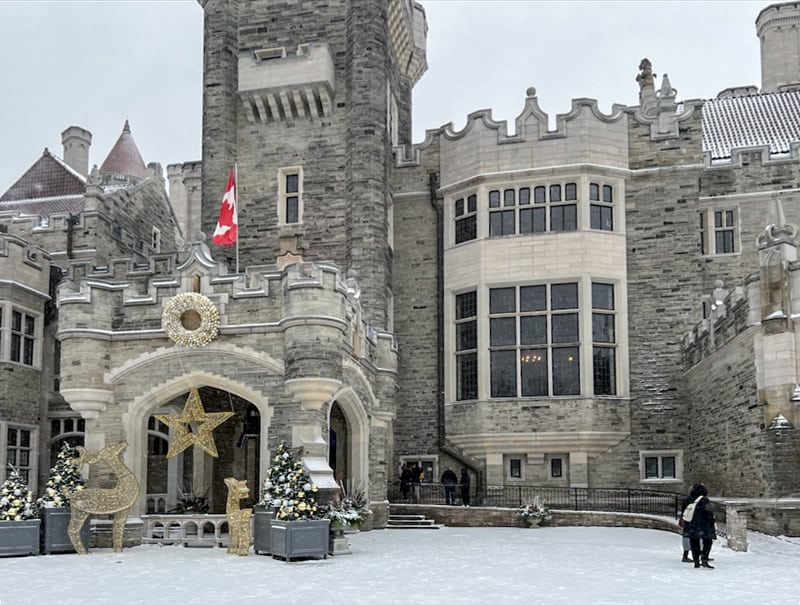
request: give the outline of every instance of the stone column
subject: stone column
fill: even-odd
[[[748,547],[747,538],[747,525],[749,516],[752,511],[751,507],[733,503],[726,503],[725,505],[727,530],[728,534],[728,545],[732,550],[740,552],[746,552]]]

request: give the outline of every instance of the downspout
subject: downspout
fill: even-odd
[[[446,437],[444,383],[445,366],[444,361],[444,293],[443,289],[444,277],[444,239],[443,208],[442,197],[438,194],[439,184],[439,174],[435,172],[430,172],[429,179],[430,202],[436,213],[437,240],[436,245],[436,280],[437,298],[436,303],[437,331],[437,433],[439,450],[454,458],[474,472],[476,476],[476,495],[479,503],[484,491],[484,475],[482,465],[476,460],[449,444]]]
[[[75,225],[79,224],[80,218],[78,214],[74,214],[74,215],[70,213],[67,220],[67,231],[66,252],[68,260],[73,258],[73,243],[74,229]]]

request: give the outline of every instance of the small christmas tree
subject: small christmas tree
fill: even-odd
[[[77,451],[65,442],[57,456],[56,464],[50,469],[49,479],[46,485],[44,495],[37,501],[38,507],[64,507],[69,506],[69,501],[72,494],[83,489],[84,481],[80,475],[78,467],[74,462],[78,456]]]
[[[29,488],[17,469],[10,467],[11,471],[7,478],[0,488],[0,521],[19,521],[31,519],[38,517],[38,512],[33,495]]]
[[[286,442],[281,442],[278,446],[262,488],[260,504],[270,507],[278,507],[277,518],[283,520],[315,519],[319,517],[320,513],[316,503],[316,494],[318,489],[302,466],[302,462],[294,460],[294,456]]]

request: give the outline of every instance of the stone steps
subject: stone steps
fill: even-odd
[[[413,514],[390,514],[386,528],[391,529],[439,529],[443,526],[438,524],[432,519],[428,519],[425,515]]]

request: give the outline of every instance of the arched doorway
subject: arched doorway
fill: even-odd
[[[224,513],[227,494],[224,479],[231,476],[246,481],[250,489],[250,499],[242,502],[242,506],[251,506],[258,500],[259,490],[261,434],[261,416],[255,406],[233,393],[219,388],[204,386],[197,389],[205,412],[234,412],[232,416],[213,430],[213,437],[218,456],[215,458],[198,446],[190,446],[168,459],[167,454],[174,431],[158,419],[155,415],[179,413],[184,409],[189,392],[182,393],[150,412],[147,418],[146,450],[147,454],[145,507],[148,512],[197,512]],[[197,429],[189,423],[185,426],[189,432]]]
[[[350,433],[347,420],[338,402],[336,400],[332,405],[330,413],[329,424],[329,464],[333,471],[334,477],[338,483],[346,486],[351,480],[350,472],[348,468],[349,436]]]

